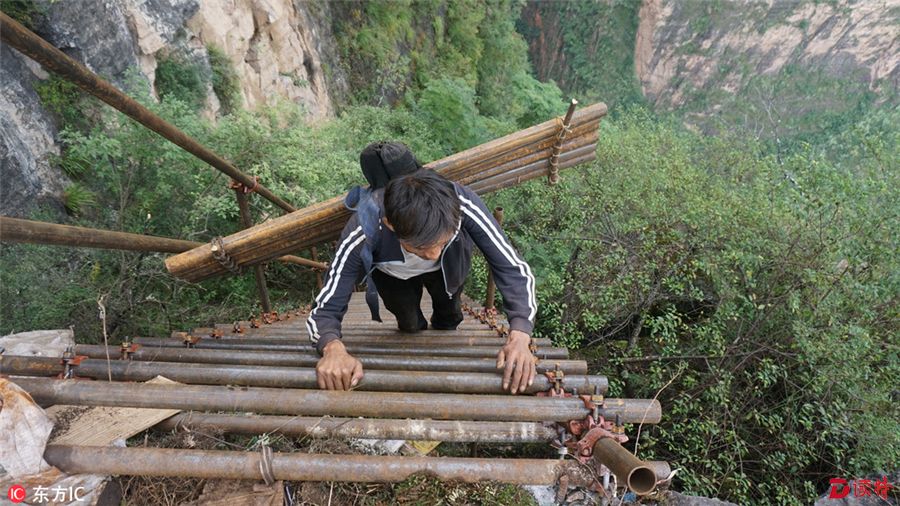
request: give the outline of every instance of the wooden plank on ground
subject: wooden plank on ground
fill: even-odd
[[[55,405],[44,410],[54,423],[54,428],[49,440],[50,444],[61,444],[91,446],[107,446],[119,439],[126,439],[180,412],[174,409],[157,409]],[[177,383],[160,375],[146,383],[159,384],[175,384]]]

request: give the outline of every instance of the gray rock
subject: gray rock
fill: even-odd
[[[0,48],[0,147],[0,214],[25,218],[38,205],[44,203],[62,213],[63,209],[58,198],[68,181],[60,172],[52,167],[51,159],[60,152],[55,142],[57,132],[53,120],[43,107],[33,87],[42,71],[38,67],[29,65],[29,59],[3,44]]]
[[[673,491],[668,492],[668,493],[665,501],[660,502],[661,505],[670,506],[738,506],[734,503],[716,499],[694,496],[684,495]]]
[[[51,2],[42,0],[38,3],[45,5],[47,15],[38,27],[39,34],[52,44],[96,73],[121,87],[125,82],[128,69],[138,67],[135,44],[120,1],[72,0]]]
[[[185,36],[184,25],[200,9],[199,0],[133,0],[133,4],[145,17],[165,43],[172,44]]]

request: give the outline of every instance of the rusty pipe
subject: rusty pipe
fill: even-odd
[[[552,459],[506,459],[313,454],[273,452],[271,458],[272,479],[279,480],[303,481],[386,482],[401,481],[416,473],[426,473],[442,480],[474,483],[488,480],[516,484],[552,485],[576,463]],[[257,451],[251,452],[149,448],[132,448],[47,445],[43,458],[50,464],[69,474],[129,475],[163,477],[189,477],[211,479],[256,480],[262,479],[264,453]]]
[[[391,329],[385,329],[361,328],[345,322],[342,331],[342,338],[345,342],[368,342],[372,343],[391,342],[428,345],[441,344],[472,345],[504,345],[507,339],[492,331],[462,329],[455,331],[422,331],[416,334],[404,334]],[[266,327],[260,328],[243,328],[243,332],[235,333],[233,327],[228,330],[214,335],[212,329],[206,330],[202,328],[193,330],[190,335],[203,337],[213,337],[217,339],[263,340],[278,340],[282,341],[297,340],[308,340],[307,329],[279,328]],[[544,338],[534,339],[536,346],[552,346],[552,340]],[[180,337],[182,333],[173,333],[170,337]]]
[[[313,354],[243,350],[218,350],[187,348],[150,348],[140,347],[128,355],[132,360],[168,362],[182,362],[270,366],[315,367],[320,357]],[[356,356],[366,369],[397,370],[476,372],[496,372],[496,358],[467,358],[390,355],[371,355],[361,354]],[[582,360],[538,360],[537,367],[539,373],[559,368],[566,374],[587,374],[587,363]],[[97,359],[105,359],[109,349],[109,356],[118,357],[121,349],[112,346],[108,348],[102,345],[80,345],[75,346],[75,354]]]
[[[32,396],[38,403],[190,410],[242,412],[291,415],[390,418],[426,418],[447,420],[518,421],[566,421],[584,418],[590,411],[580,397],[553,397],[381,392],[332,391],[253,387],[230,387],[199,385],[165,385],[17,377],[11,379]],[[662,413],[658,401],[634,399],[605,399],[597,414],[607,419],[614,419],[617,415],[622,423],[658,423]]]
[[[40,244],[147,252],[174,253],[184,252],[203,245],[205,243],[163,237],[58,224],[0,216],[0,240],[10,242]],[[297,264],[321,270],[327,269],[327,264],[313,261],[291,255],[286,255],[276,259],[281,262]]]
[[[180,383],[212,385],[232,385],[318,389],[316,370],[311,368],[271,367],[192,363],[146,362],[121,360],[85,359],[73,367],[73,374],[79,378],[105,379],[110,377],[115,381],[147,381],[159,375]],[[377,391],[490,394],[503,394],[501,373],[497,371],[490,373],[373,370],[366,373],[356,390]],[[0,374],[23,376],[57,376],[65,370],[59,358],[3,355],[0,359]],[[590,376],[568,375],[562,386],[567,391],[595,392],[606,393],[608,386],[607,378],[603,376]],[[551,390],[554,385],[545,375],[538,375],[525,393],[531,394]]]
[[[263,312],[270,313],[272,309],[265,276],[265,268],[264,264],[258,264],[253,266],[254,277],[260,298],[261,308]],[[238,183],[234,189],[236,198],[239,208],[240,220],[244,228],[248,228],[253,226],[253,221],[249,206],[249,202],[243,186]]]
[[[657,472],[650,466],[639,459],[613,439],[609,438],[601,438],[593,446],[593,457],[595,461],[606,466],[616,477],[618,482],[626,486],[630,490],[639,495],[645,495],[655,491],[657,480]]]
[[[50,223],[0,216],[0,236],[4,242],[14,242],[70,246],[152,252],[177,253],[189,250],[203,244],[198,242],[163,237],[95,229]]]
[[[0,11],[0,21],[2,25],[0,32],[0,39],[26,56],[78,86],[88,93],[94,96],[208,164],[249,188],[254,188],[257,193],[285,211],[292,212],[297,209],[284,201],[258,182],[238,169],[229,162],[157,115],[100,77],[5,14]]]
[[[512,443],[551,441],[558,436],[554,426],[535,422],[492,422],[348,418],[213,414],[190,412],[178,414],[154,426],[156,430],[169,431],[184,428],[192,430],[214,430],[247,435],[266,433],[276,433],[291,437],[391,439],[455,442]]]
[[[440,331],[424,331],[414,335],[382,331],[378,334],[367,333],[358,329],[344,328],[342,332],[342,341],[346,344],[354,343],[361,345],[431,347],[504,346],[508,340],[497,335],[487,336],[483,333]],[[287,344],[309,344],[305,329],[301,331],[284,331],[264,328],[254,332],[246,330],[242,333],[225,332],[219,337],[213,337],[209,334],[191,333],[203,342],[212,340],[227,343],[237,342],[256,345]],[[534,345],[541,347],[552,347],[552,342],[545,338],[534,339]],[[179,338],[183,334],[173,333],[172,338]]]
[[[349,342],[345,346],[351,354],[394,354],[457,357],[495,357],[500,350],[500,346],[465,346],[461,347],[439,346],[410,346],[405,344],[391,345],[362,344]],[[316,353],[314,346],[308,342],[284,343],[255,344],[249,342],[245,343],[238,340],[226,340],[202,339],[192,347],[204,349],[250,350]],[[178,339],[164,338],[134,337],[133,342],[149,347],[185,347],[184,341]],[[568,350],[564,348],[539,348],[535,354],[540,359],[568,359]]]

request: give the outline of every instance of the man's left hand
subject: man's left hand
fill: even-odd
[[[528,386],[532,385],[536,372],[536,365],[534,357],[529,348],[531,340],[529,335],[521,331],[511,330],[509,334],[507,342],[499,352],[497,358],[497,369],[504,368],[503,381],[502,385],[504,390],[508,390],[513,394],[524,392]]]

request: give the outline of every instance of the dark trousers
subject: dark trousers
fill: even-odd
[[[431,322],[433,330],[455,330],[463,318],[461,307],[461,288],[450,298],[446,293],[442,270],[425,273],[405,280],[398,279],[375,268],[372,274],[378,293],[387,309],[397,318],[399,330],[406,332],[416,332],[426,329],[428,323],[421,309],[421,300],[424,286],[431,296],[433,311]]]

